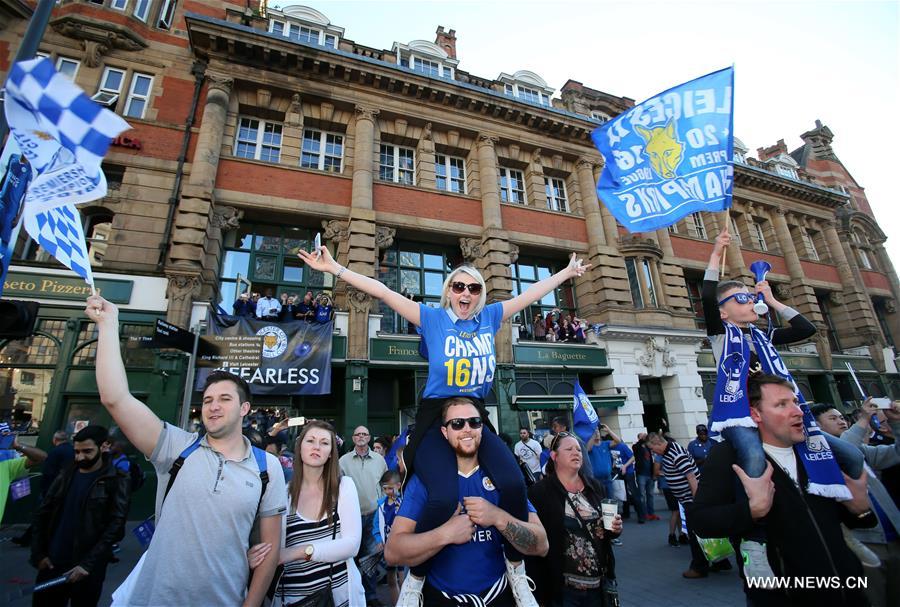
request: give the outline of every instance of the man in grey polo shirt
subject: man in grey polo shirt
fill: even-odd
[[[212,373],[204,386],[201,414],[206,431],[196,451],[186,458],[169,493],[165,496],[171,465],[198,436],[162,422],[148,407],[130,394],[120,351],[118,309],[100,296],[89,297],[85,314],[98,325],[96,376],[101,401],[127,438],[152,462],[157,471],[156,532],[139,568],[114,595],[114,603],[136,607],[169,605],[257,607],[261,604],[280,557],[282,515],[286,509],[286,489],[278,460],[270,454],[265,454],[269,481],[263,496],[259,468],[248,441],[241,433],[242,421],[250,409],[248,384],[239,377],[223,372]],[[263,563],[256,568],[248,591],[249,568],[246,555],[251,529],[258,515],[261,541],[272,546]]]
[[[374,537],[372,531],[375,511],[380,494],[380,480],[387,468],[384,458],[369,448],[370,433],[366,427],[360,426],[355,429],[352,438],[355,449],[340,457],[340,467],[344,475],[351,477],[356,485],[362,519],[362,540],[359,552],[360,557],[370,554],[374,551]],[[375,595],[377,580],[372,576],[362,575],[368,605],[380,605]]]

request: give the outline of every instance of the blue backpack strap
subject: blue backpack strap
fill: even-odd
[[[183,450],[173,463],[169,471],[169,478],[162,501],[164,502],[173,485],[178,473],[182,467],[186,458],[199,448],[201,437],[198,436],[194,441]]]
[[[257,463],[259,470],[259,474],[261,482],[261,490],[256,515],[258,517],[261,504],[263,498],[269,481],[269,477],[267,469],[267,460],[265,451],[257,447],[253,446],[252,451]]]

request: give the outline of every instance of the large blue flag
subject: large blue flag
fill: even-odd
[[[599,421],[598,415],[588,397],[581,387],[577,380],[574,388],[573,417],[573,431],[586,443],[599,425]]]
[[[698,211],[720,211],[731,207],[733,176],[733,68],[727,68],[677,86],[651,98],[594,130],[591,137],[606,161],[597,188],[598,196],[621,224],[630,232],[647,232],[671,225],[685,216]]]

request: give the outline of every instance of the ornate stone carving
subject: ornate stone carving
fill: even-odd
[[[519,246],[512,244],[510,244],[510,250],[509,255],[511,264],[516,263],[519,257],[520,251]]]
[[[234,230],[240,227],[240,222],[244,215],[244,211],[229,206],[219,205],[214,208],[210,226],[226,231]]]
[[[376,250],[380,251],[391,247],[393,243],[396,234],[396,230],[393,228],[385,226],[376,226],[375,239],[375,244]]]
[[[323,220],[321,224],[324,230],[323,234],[323,238],[327,240],[332,240],[336,242],[343,242],[349,239],[350,234],[349,223],[348,221],[338,220]]]
[[[836,291],[831,291],[828,296],[829,301],[835,305],[839,306],[844,305],[845,302],[843,293]]]
[[[103,55],[111,49],[118,49],[128,51],[138,51],[148,46],[147,42],[131,28],[110,22],[100,21],[88,16],[75,13],[71,13],[52,20],[50,25],[55,31],[64,36],[80,41],[82,49],[85,53],[84,58],[85,64],[89,67],[99,67]]]
[[[538,166],[543,166],[542,148],[536,148],[532,153],[531,157],[531,161],[533,165]]]
[[[294,93],[292,97],[290,105],[288,109],[288,113],[300,113],[302,109],[302,104],[301,97],[299,93]]]
[[[93,40],[82,40],[81,45],[83,52],[83,58],[84,62],[87,67],[96,68],[101,64],[103,56],[108,52],[110,47],[107,42],[100,42]]]
[[[576,161],[576,169],[586,169],[592,171],[597,167],[603,167],[602,159],[596,159],[582,156],[584,157],[579,157]]]
[[[368,294],[353,287],[349,286],[347,288],[347,300],[352,311],[354,311],[360,314],[367,314],[370,308],[373,299]]]
[[[423,130],[422,136],[422,140],[428,141],[432,141],[433,139],[432,126],[432,122],[427,122]]]
[[[272,92],[267,89],[261,88],[257,90],[257,106],[263,108],[269,108],[271,103],[272,96]]]
[[[378,109],[357,105],[355,108],[356,116],[357,120],[364,119],[374,122],[379,113]]]
[[[884,301],[884,308],[887,313],[891,314],[895,313],[897,309],[896,304],[896,300],[892,299],[888,299]]]
[[[663,338],[663,346],[658,345],[656,338],[651,336],[645,340],[645,352],[638,357],[638,362],[645,367],[651,368],[655,366],[656,358],[657,353],[661,354],[663,366],[668,369],[676,366],[677,362],[675,358],[671,353],[670,343],[668,338]]]
[[[471,263],[483,256],[482,249],[482,243],[480,239],[476,238],[460,238],[459,241],[462,254],[465,261]]]
[[[774,291],[776,296],[780,299],[788,299],[791,295],[790,289],[788,285],[779,283],[779,284],[774,285]]]
[[[477,146],[487,146],[493,148],[499,140],[498,136],[491,134],[483,133],[479,133],[477,137]]]
[[[167,275],[168,282],[166,295],[170,302],[178,302],[188,298],[193,298],[198,294],[201,286],[201,281],[199,275],[193,274],[169,273]]]
[[[233,78],[223,75],[211,73],[207,73],[206,79],[208,83],[209,89],[218,89],[230,95],[234,82]]]

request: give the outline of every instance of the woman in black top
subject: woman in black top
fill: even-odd
[[[601,512],[601,501],[605,496],[603,488],[583,469],[584,457],[580,441],[576,436],[567,432],[560,432],[555,436],[550,448],[550,459],[546,465],[546,477],[529,488],[529,498],[547,532],[549,543],[549,552],[545,558],[527,558],[526,565],[528,574],[536,584],[535,598],[544,606],[574,605],[587,607],[600,604],[603,580],[615,580],[615,564],[610,540],[619,536],[622,530],[622,516],[616,515],[611,531],[603,528]]]

